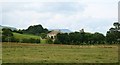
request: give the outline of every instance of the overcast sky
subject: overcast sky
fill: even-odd
[[[10,26],[15,27],[19,29],[25,29],[29,27],[27,26],[34,25],[40,24],[44,26],[43,27],[50,29],[68,29],[73,31],[77,31],[83,28],[84,28],[86,32],[100,32],[104,34],[105,34],[107,30],[111,27],[112,27],[113,22],[118,21],[118,1],[120,0],[3,0],[5,1],[1,1],[0,6],[0,14],[3,14],[1,15],[0,16],[0,20],[2,21],[0,24],[1,25]]]

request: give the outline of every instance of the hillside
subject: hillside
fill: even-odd
[[[28,39],[32,38],[35,39],[40,39],[40,37],[38,36],[27,34],[25,34],[13,33],[14,37],[18,39],[25,39],[23,38]]]

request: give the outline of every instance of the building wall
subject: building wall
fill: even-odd
[[[55,38],[56,34],[48,34],[47,37],[52,38],[52,37]]]

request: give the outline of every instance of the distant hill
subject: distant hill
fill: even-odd
[[[0,25],[0,29],[7,28],[8,28],[12,30],[17,30],[17,28],[6,26],[4,26]]]
[[[63,33],[68,33],[73,32],[71,30],[67,29],[49,29],[49,31],[56,30],[58,30],[62,32]]]
[[[54,30],[59,30],[63,33],[68,33],[73,32],[71,30],[67,29],[48,29],[49,31]],[[17,30],[17,28],[6,26],[4,26],[0,25],[0,29],[4,28],[8,28],[12,30]]]

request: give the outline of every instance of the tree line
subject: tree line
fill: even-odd
[[[47,28],[43,28],[42,25],[38,24],[40,25],[36,25],[30,26],[26,29],[20,30],[21,29],[12,31],[18,33],[23,34],[29,34],[38,35],[38,36],[42,33],[46,33],[47,34],[49,32]]]
[[[79,32],[75,32],[71,33],[67,34],[69,33],[59,33],[56,37],[56,39],[54,43],[57,44],[73,44],[77,45],[82,44],[104,44],[105,42],[105,36],[102,34],[97,32],[93,34],[92,33],[88,33],[82,32],[83,33]]]
[[[20,39],[22,40],[14,38],[13,32],[19,33],[22,34],[31,34],[40,36],[42,39],[47,39],[46,42],[47,43],[62,44],[69,44],[76,45],[83,44],[81,45],[87,44],[85,45],[94,44],[115,44],[120,43],[120,24],[119,22],[115,22],[113,25],[115,26],[111,28],[110,28],[108,32],[107,30],[106,36],[101,33],[97,32],[96,33],[80,32],[63,33],[58,33],[57,36],[56,35],[54,42],[53,39],[49,38],[47,38],[47,33],[51,32],[47,30],[49,29],[47,29],[42,27],[42,25],[36,25],[28,27],[28,29],[19,30],[15,30],[13,31],[7,28],[3,28],[2,31],[2,41],[5,42],[14,42],[29,43],[40,43],[41,40],[39,39],[31,39],[33,38],[27,39]]]
[[[59,33],[56,37],[56,39],[54,43],[57,44],[75,44],[76,45],[83,44],[81,45],[85,44],[89,45],[90,44],[115,44],[120,43],[120,23],[119,22],[115,22],[113,25],[115,26],[111,28],[110,27],[109,32],[108,30],[105,37],[102,33],[97,32],[93,34],[92,33],[82,32],[78,32],[68,33],[70,34],[66,33]]]

